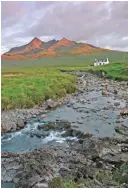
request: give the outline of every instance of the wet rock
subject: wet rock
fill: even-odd
[[[76,103],[76,101],[72,99],[70,99],[67,103],[68,108],[69,107]]]
[[[118,92],[115,88],[114,93],[114,94],[118,94]]]
[[[108,115],[104,115],[104,119],[108,119],[109,118]]]
[[[79,109],[79,106],[77,105],[73,105],[73,109]]]
[[[43,129],[44,125],[45,124],[40,124],[40,126],[39,124],[37,128],[40,130]]]
[[[17,122],[17,125],[20,129],[24,128],[25,124],[23,119],[19,119]]]
[[[39,125],[38,128],[39,130],[50,131],[61,131],[65,130],[70,129],[71,125],[71,123],[67,121],[59,120],[58,121],[45,123],[44,125]]]
[[[84,93],[84,91],[81,87],[81,89],[78,89],[79,94],[80,93]]]
[[[120,120],[116,120],[116,123],[121,123],[121,121]]]
[[[83,124],[83,121],[77,121],[78,124]]]
[[[91,111],[95,113],[100,110],[96,109],[92,109]]]
[[[76,125],[72,125],[73,128],[78,128],[80,127]]]
[[[116,102],[115,101],[114,106],[119,106],[120,104],[120,102]]]
[[[17,187],[25,188],[25,186],[30,187],[33,185],[33,187],[37,187],[42,185],[43,183],[47,185],[56,175],[65,178],[69,178],[79,180],[79,178],[85,178],[86,182],[89,177],[89,185],[94,186],[94,182],[102,187],[109,186],[110,184],[114,186],[112,178],[111,171],[117,163],[118,165],[125,161],[128,163],[127,152],[121,150],[122,146],[126,148],[128,147],[128,142],[124,139],[104,138],[88,137],[84,138],[84,139],[80,141],[76,141],[72,143],[68,148],[53,148],[37,149],[32,152],[26,153],[18,153],[20,154],[8,153],[2,154],[3,159],[2,162],[2,181],[8,180],[12,181],[12,178],[15,182]],[[72,130],[72,134],[81,134],[76,131]],[[19,176],[16,175],[20,172]],[[9,171],[11,173],[6,173]]]
[[[30,137],[34,137],[35,136],[39,138],[43,137],[44,139],[46,137],[51,133],[47,132],[32,132],[31,134],[30,132]]]
[[[99,130],[97,129],[93,129],[98,133],[99,133]]]
[[[79,102],[83,104],[87,103],[86,102],[86,100],[84,99],[80,99]]]
[[[71,104],[67,104],[67,107],[71,107]]]
[[[115,129],[116,132],[123,135],[128,136],[128,126],[124,126],[123,124],[120,126],[116,126]]]
[[[92,134],[86,133],[84,133],[78,130],[72,128],[66,131],[66,132],[61,135],[64,137],[78,137],[80,139],[90,137],[92,136]]]
[[[57,127],[56,127],[54,123],[47,123],[49,124],[45,124],[45,125],[40,127],[39,125],[38,128],[39,129],[41,129],[45,131],[49,131],[56,130]]]
[[[104,110],[108,110],[109,108],[109,106],[107,106],[102,109]]]

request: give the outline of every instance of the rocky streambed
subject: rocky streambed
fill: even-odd
[[[25,188],[32,187],[38,187],[42,188],[49,187],[62,187],[62,185],[54,184],[53,179],[57,177],[67,178],[76,182],[82,180],[78,187],[127,187],[128,172],[125,166],[122,170],[122,165],[127,166],[128,158],[128,115],[123,116],[119,113],[122,109],[127,108],[128,100],[128,87],[126,82],[118,82],[97,77],[88,73],[77,73],[75,73],[78,77],[78,91],[72,95],[68,95],[66,98],[56,102],[49,100],[44,104],[42,106],[27,110],[18,110],[2,113],[2,182],[7,182],[14,183],[17,188],[21,187]],[[123,176],[123,181],[117,182],[118,176]],[[42,114],[46,113],[46,117],[42,119]],[[6,184],[2,184],[3,188],[9,186]],[[52,109],[57,106],[59,108]],[[118,170],[121,168],[122,172]],[[116,174],[114,179],[114,174]]]

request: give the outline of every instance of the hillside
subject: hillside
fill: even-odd
[[[60,40],[53,40],[46,42],[42,41],[39,39],[35,37],[34,39],[27,44],[22,46],[12,48],[7,52],[2,55],[2,59],[18,60],[19,59],[33,59],[47,57],[53,57],[69,55],[80,55],[96,53],[111,51],[113,50],[110,50],[97,47],[94,46],[86,43],[78,43],[74,41],[71,41],[65,38],[64,38]]]

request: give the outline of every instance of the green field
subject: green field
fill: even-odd
[[[2,89],[1,93],[2,97],[2,110],[7,110],[17,108],[29,108],[40,104],[44,101],[50,98],[57,99],[62,97],[66,95],[66,93],[71,93],[75,91],[76,87],[76,77],[62,73],[60,70],[70,70],[93,71],[97,73],[102,70],[106,72],[107,77],[119,80],[128,80],[128,57],[124,60],[124,52],[108,52],[106,53],[89,55],[75,56],[64,57],[48,58],[41,59],[35,60],[22,60],[18,61],[16,60],[12,61],[8,60],[1,60],[2,70]],[[92,65],[95,58],[106,58],[108,57],[111,64],[107,65],[98,67],[93,67]]]
[[[128,53],[120,52],[104,52],[106,53],[102,53],[98,54],[99,53],[89,55],[71,56],[62,57],[50,58],[37,59],[23,60],[2,60],[1,63],[2,69],[7,68],[13,68],[30,67],[34,66],[43,67],[82,67],[93,64],[94,59],[96,58],[100,59],[105,58],[107,58],[108,56],[110,63],[117,62],[124,62],[124,54],[126,54],[126,58],[125,62],[128,62]]]

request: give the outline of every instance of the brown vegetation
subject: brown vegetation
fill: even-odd
[[[2,55],[1,58],[4,59],[16,60],[21,59],[32,59],[36,58],[49,57],[64,56],[65,54],[65,46],[66,48],[66,54],[73,55],[89,54],[101,52],[105,52],[110,51],[110,50],[96,47],[88,44],[83,44],[80,48],[80,45],[78,48],[78,43],[69,40],[65,38],[64,38],[59,41],[55,43],[51,43],[51,45],[46,48],[45,49],[46,42],[44,42],[37,38],[34,38],[32,41],[27,44],[23,46],[13,48],[8,52]],[[62,49],[62,51],[61,52],[58,50]]]

